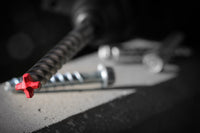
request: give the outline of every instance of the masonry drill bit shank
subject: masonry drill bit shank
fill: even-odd
[[[84,22],[77,26],[76,26],[74,30],[73,30],[65,37],[52,49],[43,57],[32,67],[24,74],[22,82],[16,85],[16,90],[23,90],[28,98],[31,98],[33,95],[33,89],[36,89],[40,87],[48,81],[57,71],[57,70],[61,68],[61,66],[69,60],[79,51],[89,42],[92,40],[93,36],[93,28],[89,23],[85,22]]]

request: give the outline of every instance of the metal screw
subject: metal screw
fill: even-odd
[[[97,71],[92,73],[80,73],[76,71],[72,73],[68,72],[64,74],[57,73],[56,75],[52,76],[48,82],[44,85],[43,84],[42,88],[46,88],[59,86],[74,85],[83,84],[100,83],[102,88],[105,88],[113,84],[115,80],[115,76],[114,71],[111,67],[106,67],[100,64],[97,67]],[[4,88],[6,91],[19,92],[15,90],[15,85],[21,82],[22,80],[22,78],[12,78],[12,79],[6,82]]]
[[[105,60],[112,60],[118,63],[142,63],[146,65],[150,71],[154,73],[158,73],[162,71],[167,63],[173,58],[171,57],[187,57],[191,56],[192,52],[189,48],[179,47],[179,46],[184,39],[184,37],[183,33],[177,32],[179,33],[173,33],[166,37],[162,43],[155,42],[153,43],[149,43],[145,45],[143,43],[143,45],[139,47],[135,44],[129,44],[130,46],[127,45],[124,47],[123,45],[119,46],[108,46],[110,45],[101,46],[98,51],[98,55],[100,59]],[[132,45],[132,48],[130,47]]]
[[[177,48],[181,43],[184,39],[184,34],[180,32],[176,32],[178,33],[173,33],[166,37],[167,38],[163,41],[163,45],[160,46],[158,50],[158,51],[153,52],[146,54],[143,58],[143,62],[146,66],[147,65],[151,72],[158,73],[162,71],[163,71],[165,64],[169,62],[169,61],[174,55],[175,51]]]

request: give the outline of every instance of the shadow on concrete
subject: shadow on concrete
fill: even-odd
[[[132,89],[136,89],[136,88],[138,89],[147,87],[146,88],[150,87],[151,86],[146,87],[148,86],[139,86],[131,85],[133,86],[129,85],[131,86],[119,86],[115,87],[103,88],[104,89],[100,88],[94,88],[86,89],[88,88],[81,89],[75,88],[77,89],[65,89],[55,90],[57,89],[53,90],[43,90],[35,91],[34,93],[40,94],[41,93],[60,93],[64,92],[62,93],[75,92],[82,92],[97,91],[102,91],[117,90]],[[17,91],[19,92],[15,94],[23,94],[24,96],[24,92],[22,91]]]
[[[37,92],[34,93],[53,93],[68,92],[78,92],[93,91],[102,91],[117,90],[132,89],[140,88],[144,88],[144,86],[136,86],[132,85],[134,86],[120,86],[107,88],[101,89],[103,88],[97,88],[85,89],[87,88],[81,89],[70,89],[56,90],[49,90],[45,91],[41,90]]]

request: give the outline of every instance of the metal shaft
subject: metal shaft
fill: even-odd
[[[87,84],[96,83],[100,83],[102,88],[105,88],[114,83],[115,79],[114,70],[110,67],[106,67],[102,65],[98,65],[97,67],[97,71],[96,71],[92,73],[81,73],[77,71],[73,72],[74,73],[67,72],[64,74],[57,73],[57,74],[51,77],[49,81],[44,85],[41,87],[46,88],[60,86],[76,85],[81,84]],[[6,91],[19,92],[15,90],[15,85],[21,82],[22,80],[22,78],[14,78],[6,82],[4,88]]]
[[[36,81],[40,81],[43,86],[52,76],[52,75],[56,73],[58,69],[60,69],[62,65],[72,58],[75,54],[83,48],[93,37],[93,29],[91,25],[87,23],[84,23],[77,27],[72,31],[52,49],[42,58],[31,68],[26,72],[29,73],[35,82]]]

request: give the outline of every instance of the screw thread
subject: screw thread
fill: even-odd
[[[45,87],[53,87],[58,86],[69,85],[86,84],[86,83],[99,82],[101,81],[101,77],[99,73],[96,73],[98,72],[92,74],[80,73],[76,71],[72,73],[68,72],[64,74],[57,73],[56,75],[52,76],[48,82],[44,85],[42,86]]]
[[[96,83],[100,83],[103,89],[114,83],[115,79],[114,70],[110,67],[105,67],[101,64],[97,66],[97,71],[92,73],[81,73],[76,71],[71,73],[72,72],[67,72],[64,74],[58,73],[51,77],[49,81],[47,81],[47,83],[42,86],[42,88],[46,88],[59,86],[72,85],[85,84]],[[22,78],[12,78],[12,79],[6,82],[4,88],[5,90],[10,91],[16,92],[15,89],[15,85],[21,82],[22,80]]]

